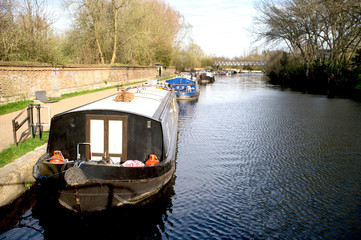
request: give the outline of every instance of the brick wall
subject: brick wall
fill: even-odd
[[[45,90],[50,97],[56,97],[66,93],[75,92],[100,88],[151,79],[158,75],[158,71],[156,67],[103,67],[63,68],[41,67],[20,67],[0,66],[0,105],[15,101],[33,99],[35,98],[35,91]],[[175,68],[169,68],[162,71],[162,75],[165,76],[175,73]]]

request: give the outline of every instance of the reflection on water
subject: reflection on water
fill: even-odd
[[[180,113],[176,175],[166,187],[145,204],[80,217],[51,204],[51,200],[37,196],[36,204],[21,216],[20,221],[4,231],[0,239],[44,239],[88,238],[121,239],[270,239],[354,239],[361,238],[361,226],[358,222],[361,216],[361,103],[343,99],[329,99],[324,96],[310,95],[279,89],[266,83],[261,75],[240,75],[232,78],[217,78],[215,83],[201,86],[201,95],[197,102],[180,102]]]

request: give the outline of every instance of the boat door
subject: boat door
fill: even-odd
[[[127,117],[122,116],[86,115],[86,127],[87,125],[86,138],[87,142],[91,145],[89,154],[88,159],[97,160],[111,160],[112,163],[117,163],[126,161],[127,156],[126,152],[127,146]]]

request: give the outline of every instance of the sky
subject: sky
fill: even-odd
[[[254,0],[166,0],[172,8],[180,12],[185,17],[185,21],[192,26],[192,38],[195,44],[199,45],[206,54],[210,56],[234,58],[235,57],[246,56],[260,44],[253,43],[255,39],[251,31],[252,27],[253,17],[256,13],[253,4]],[[69,17],[59,17],[54,26],[59,29],[64,29],[71,23]],[[60,8],[61,0],[51,1],[54,8]],[[66,16],[67,11],[61,13],[62,16]]]
[[[168,0],[169,5],[177,10],[185,17],[185,21],[193,26],[192,37],[195,43],[200,46],[207,55],[220,57],[222,56],[230,58],[249,55],[247,54],[259,45],[253,43],[255,39],[251,31],[253,19],[256,13],[256,11],[253,6],[253,0]]]

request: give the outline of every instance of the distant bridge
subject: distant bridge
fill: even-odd
[[[216,61],[214,65],[215,66],[248,66],[262,66],[266,65],[267,62],[265,61]]]

